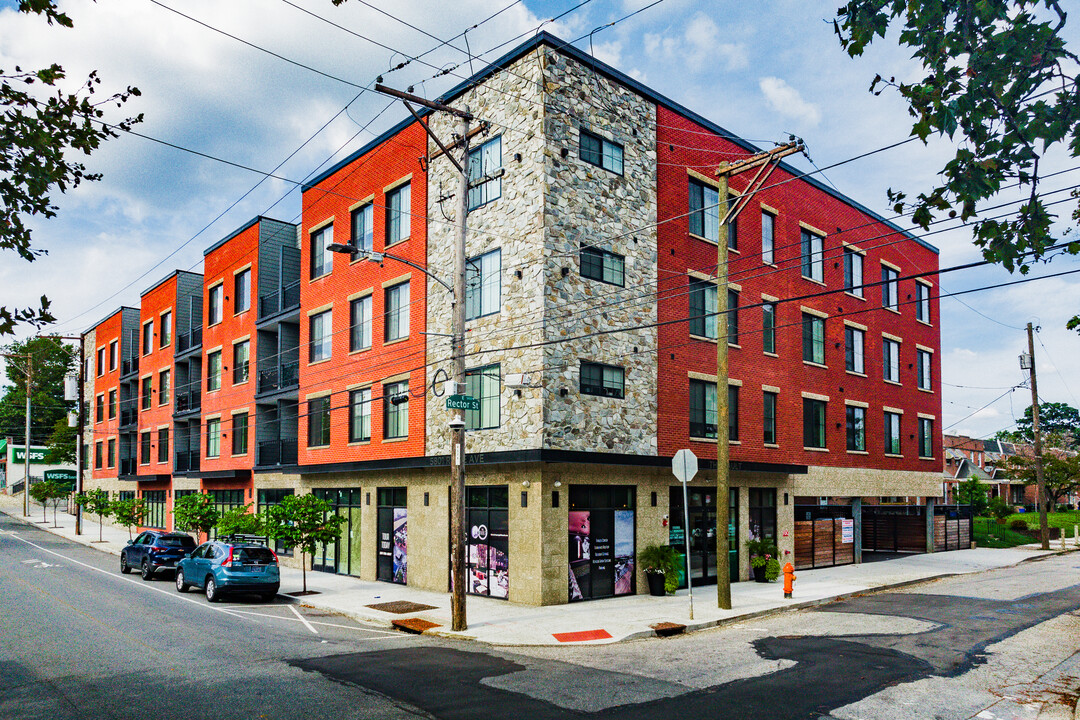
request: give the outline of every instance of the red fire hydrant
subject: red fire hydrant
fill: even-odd
[[[792,598],[793,594],[793,583],[796,578],[793,565],[789,562],[784,566],[783,571],[785,577],[784,586],[784,598]]]

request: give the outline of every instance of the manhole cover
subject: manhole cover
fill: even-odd
[[[438,609],[434,606],[408,601],[393,601],[389,602],[367,605],[369,608],[396,614],[404,614],[428,610]]]

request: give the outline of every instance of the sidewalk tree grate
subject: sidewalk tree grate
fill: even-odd
[[[611,634],[604,629],[595,630],[561,633],[556,633],[552,635],[558,642],[579,642],[612,638]]]
[[[408,601],[392,601],[388,602],[368,605],[366,607],[377,610],[397,614],[405,614],[422,611],[438,609],[436,607],[424,604]]]
[[[426,630],[440,626],[439,624],[418,618],[410,618],[401,620],[393,620],[392,624],[395,628],[408,633],[417,634],[421,634]]]

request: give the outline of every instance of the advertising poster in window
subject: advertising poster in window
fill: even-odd
[[[634,589],[634,571],[635,567],[634,556],[635,533],[634,524],[634,510],[619,510],[614,512],[615,564],[615,572],[614,595],[621,595],[633,594]]]
[[[590,572],[590,563],[592,555],[590,521],[590,511],[572,511],[568,513],[569,565],[569,601],[581,600],[592,595]]]
[[[509,591],[508,524],[508,512],[504,510],[484,510],[470,510],[467,565],[469,569],[469,593],[507,599]]]
[[[393,582],[407,584],[407,508],[397,507],[393,511]]]

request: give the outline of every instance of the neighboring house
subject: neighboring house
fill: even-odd
[[[750,575],[744,542],[751,533],[775,536],[783,550],[793,549],[794,506],[821,499],[908,498],[915,504],[940,495],[940,330],[936,292],[937,250],[827,186],[782,164],[729,230],[729,287],[719,289],[715,278],[721,202],[714,177],[716,162],[756,152],[751,144],[554,37],[541,33],[439,99],[473,113],[466,309],[467,393],[481,402],[467,417],[467,492],[469,591],[536,605],[629,594],[645,586],[635,552],[647,544],[670,542],[684,501],[669,466],[676,450],[689,447],[701,458],[701,471],[689,487],[696,582],[715,581],[715,471],[718,391],[729,398],[731,476],[729,541],[735,579]],[[207,250],[197,287],[172,290],[168,279],[146,292],[136,325],[158,324],[166,306],[192,304],[184,322],[176,310],[172,469],[153,451],[169,421],[151,400],[132,428],[151,455],[126,485],[163,508],[153,522],[169,527],[171,504],[180,492],[210,491],[223,508],[252,503],[260,509],[292,493],[316,492],[347,519],[341,541],[316,552],[314,569],[446,591],[449,580],[449,451],[444,386],[449,370],[450,296],[438,280],[450,281],[456,224],[455,169],[411,116],[304,186],[301,226],[259,217]],[[157,343],[142,357],[137,382],[153,379],[171,364]],[[327,251],[331,242],[387,253],[382,264]],[[729,293],[730,337],[718,338],[715,310],[719,291]],[[716,345],[727,341],[730,361],[728,387],[716,388]],[[450,139],[457,121],[424,111],[437,136]],[[120,333],[112,317],[93,329],[100,347]],[[98,468],[94,481],[119,488],[116,469]],[[92,379],[99,394],[112,386],[111,375]],[[110,437],[111,425],[103,419],[95,445]],[[738,176],[729,192],[740,193],[749,178]]]

